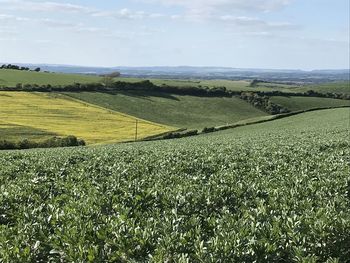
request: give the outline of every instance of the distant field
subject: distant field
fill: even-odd
[[[0,92],[0,121],[1,119],[0,134],[2,139],[7,139],[6,133],[11,140],[18,134],[19,138],[37,136],[41,133],[46,137],[51,134],[55,134],[63,136],[72,135],[85,140],[88,144],[125,141],[134,139],[135,131],[136,118],[123,114],[73,100],[62,95],[51,93]],[[140,138],[165,132],[171,129],[170,127],[140,120],[138,126],[138,138]],[[23,130],[19,126],[25,126]],[[11,131],[18,131],[12,134]]]
[[[346,100],[334,99],[327,98],[307,97],[292,97],[274,96],[276,97],[271,97],[271,101],[274,103],[278,104],[292,111],[304,110],[313,108],[332,107],[346,106],[350,106],[350,101]]]
[[[0,86],[14,87],[19,83],[26,84],[49,85],[47,84],[54,85],[66,85],[76,83],[88,83],[99,82],[102,78],[95,76],[93,76],[74,74],[46,73],[42,72],[23,71],[15,70],[8,70],[0,69]]]
[[[101,93],[82,92],[80,93],[65,93],[68,95],[81,100],[97,105],[144,119],[163,124],[183,128],[200,128],[230,124],[242,120],[256,117],[265,116],[268,114],[255,108],[247,102],[237,98],[222,98],[187,96],[172,95],[152,93],[146,93],[134,92],[113,94]]]
[[[27,139],[33,141],[41,141],[50,138],[58,134],[52,132],[40,130],[41,129],[37,129],[27,126],[11,124],[0,121],[0,140],[5,139],[11,141],[17,141],[23,139]]]
[[[333,83],[329,83],[314,85],[308,85],[297,89],[297,91],[299,91],[303,92],[308,90],[312,90],[323,93],[329,93],[327,92],[333,93],[331,92],[338,93],[343,93],[350,94],[350,82],[335,82]]]
[[[275,136],[280,138],[285,136],[285,134],[289,134],[293,137],[298,137],[307,140],[305,134],[309,134],[314,133],[316,137],[322,134],[328,134],[328,141],[324,139],[324,144],[329,144],[333,140],[337,142],[332,136],[336,137],[329,132],[338,130],[342,135],[341,139],[348,143],[349,125],[349,118],[350,108],[339,108],[337,109],[329,109],[312,111],[280,119],[274,120],[270,122],[255,124],[253,125],[240,127],[235,129],[222,131],[217,135],[235,136],[239,138],[241,137],[247,138],[247,136],[255,137],[264,134],[267,136]],[[209,136],[216,136],[213,134]]]
[[[78,74],[73,74],[51,73],[25,71],[11,70],[0,70],[0,86],[14,87],[17,83],[27,84],[48,85],[46,84],[55,85],[66,85],[76,83],[92,83],[101,81],[101,77]],[[248,86],[250,82],[242,81],[216,80],[182,80],[160,79],[150,79],[154,84],[184,87],[192,86],[197,87],[201,86],[204,87],[215,87],[224,86],[232,90],[252,90]],[[136,82],[146,80],[142,78],[129,78],[122,77],[114,79],[117,81]]]
[[[158,79],[150,79],[154,84],[159,85],[165,84],[170,86],[189,87],[200,87],[204,88],[206,87],[210,88],[219,87],[225,87],[229,90],[234,91],[252,91],[250,92],[259,91],[271,91],[275,90],[282,91],[294,92],[297,87],[295,85],[291,85],[271,83],[262,83],[254,87],[250,87],[250,81],[240,80],[242,81],[232,80],[200,80],[174,80],[168,79],[170,80]],[[131,79],[124,79],[127,81],[135,81],[135,79],[129,80]]]
[[[225,87],[229,90],[238,91],[275,91],[273,90],[292,92],[305,92],[311,89],[320,92],[325,92],[346,93],[350,94],[350,86],[349,82],[341,82],[313,85],[300,86],[283,84],[269,83],[260,83],[255,87],[249,87],[250,81],[214,80],[202,80],[194,79],[190,80],[170,79],[157,79],[151,78],[150,81],[157,85],[165,85],[183,87],[206,87],[210,88],[217,87]],[[12,70],[0,70],[0,86],[13,87],[18,83],[27,84],[32,84],[45,85],[49,84],[54,85],[66,85],[76,83],[93,83],[101,81],[101,77],[78,74],[71,74],[35,72]],[[133,82],[138,82],[146,79],[143,78],[129,78],[121,77],[115,79],[116,81]]]

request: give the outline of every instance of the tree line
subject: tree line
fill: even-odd
[[[106,84],[107,83],[84,83],[86,84],[77,83],[61,86],[63,85],[48,85],[26,84],[19,83],[14,87],[0,87],[0,90],[7,91],[28,91],[49,92],[53,91],[58,92],[68,92],[99,91],[103,92],[124,91],[146,91],[168,93],[180,95],[206,96],[223,97],[242,96],[240,95],[248,93],[244,91],[235,91],[227,90],[226,87],[211,87],[213,88],[204,87],[186,86],[182,87],[166,85],[167,84],[157,85],[148,80],[143,80],[145,81],[133,82],[118,81]],[[296,96],[309,97],[318,97],[338,99],[350,100],[350,94],[340,93],[321,93],[313,90],[309,90],[305,92],[293,92],[271,91],[255,91],[250,93],[260,96],[287,96],[292,97]]]
[[[350,100],[350,95],[342,93],[322,93],[311,90],[304,92],[298,92],[266,91],[256,91],[252,92],[227,90],[226,87],[212,87],[214,88],[189,86],[182,87],[165,85],[156,85],[148,80],[137,82],[127,82],[123,81],[94,83],[88,83],[84,84],[78,83],[62,86],[43,85],[31,84],[18,84],[14,87],[0,87],[0,90],[7,91],[19,91],[54,92],[118,92],[123,91],[128,92],[132,91],[137,92],[144,92],[167,93],[179,95],[184,95],[208,97],[231,97],[236,96],[248,102],[254,106],[270,114],[277,114],[290,112],[289,110],[280,105],[274,103],[269,99],[274,96],[285,96],[292,97],[296,96],[303,97],[316,97],[337,99]]]
[[[5,91],[23,91],[50,92],[89,92],[87,91],[96,92],[103,92],[126,91],[137,91],[158,92],[175,94],[182,95],[205,96],[224,97],[222,96],[231,97],[236,94],[234,94],[229,91],[224,87],[205,88],[189,86],[190,87],[181,87],[164,85],[158,86],[154,84],[148,80],[137,82],[132,83],[120,81],[114,82],[109,85],[105,85],[104,83],[84,83],[86,84],[77,83],[61,86],[63,85],[55,85],[55,86],[48,84],[49,85],[26,84],[19,83],[14,87],[0,87],[0,90]]]
[[[4,64],[2,65],[1,65],[0,69],[9,69],[14,70],[27,71],[31,71],[39,72],[42,70],[40,69],[42,68],[38,67],[33,70],[31,70],[29,67],[25,67],[11,64]]]
[[[67,147],[80,146],[84,146],[86,145],[85,141],[74,136],[68,136],[66,137],[55,137],[42,141],[37,142],[26,139],[23,139],[17,142],[13,141],[4,140],[0,140],[0,150],[19,150],[23,149],[40,148],[48,148]]]
[[[250,92],[242,92],[240,96],[240,98],[246,101],[251,104],[255,107],[260,109],[268,113],[273,115],[278,114],[291,112],[288,109],[278,104],[274,103],[271,101],[269,96],[263,95],[263,96],[256,93]]]

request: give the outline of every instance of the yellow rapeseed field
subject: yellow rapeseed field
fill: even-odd
[[[21,92],[0,92],[0,121],[3,127],[6,125],[11,126],[16,125],[28,127],[50,133],[54,133],[60,136],[74,135],[79,138],[83,139],[89,144],[116,142],[132,140],[135,138],[136,120],[138,120],[138,139],[172,130],[172,127],[167,126],[138,119],[131,116],[113,111],[73,99],[60,94],[51,93]]]

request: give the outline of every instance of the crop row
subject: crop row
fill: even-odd
[[[328,129],[306,130],[296,134],[287,130],[251,132],[249,136],[243,134],[230,134],[210,135],[164,142],[149,142],[82,149],[56,149],[1,153],[0,161],[0,262],[347,262],[350,257],[350,191],[349,167],[350,145],[347,140],[348,130],[342,126]]]

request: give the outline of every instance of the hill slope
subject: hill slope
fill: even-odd
[[[183,128],[203,128],[207,126],[217,126],[235,122],[240,120],[267,115],[267,114],[259,110],[242,100],[235,98],[207,97],[185,96],[174,95],[158,93],[151,93],[133,92],[113,94],[103,93],[98,93],[83,92],[79,93],[66,93],[66,95],[94,104],[107,108],[132,115],[140,118],[167,125]]]
[[[42,131],[46,137],[46,133],[53,133],[59,135],[73,135],[85,140],[88,144],[95,143],[101,143],[133,140],[135,136],[136,124],[136,118],[130,116],[77,101],[71,99],[59,94],[50,93],[0,92],[0,117],[2,124],[15,125]],[[173,128],[143,120],[139,120],[138,127],[138,139],[168,131]],[[3,133],[0,125],[0,134],[8,134],[8,129],[4,129]],[[33,131],[29,130],[28,134],[30,137]],[[25,130],[21,135],[25,135]]]
[[[294,111],[305,110],[314,108],[331,107],[350,106],[350,101],[348,100],[332,99],[328,98],[310,97],[291,97],[273,96],[275,97],[271,97],[271,101],[274,103],[278,104],[290,110],[290,111]]]
[[[95,76],[93,76],[74,74],[46,73],[42,72],[25,71],[2,69],[0,69],[0,86],[13,87],[19,83],[26,84],[49,85],[47,84],[54,85],[67,85],[77,83],[90,83],[99,82],[102,78]]]
[[[349,81],[345,81],[343,82],[336,82],[321,84],[315,85],[311,85],[305,86],[301,88],[297,89],[298,90],[303,92],[309,90],[313,90],[322,93],[341,93],[350,94],[350,83]]]
[[[350,257],[349,242],[350,217],[349,196],[349,175],[348,158],[350,151],[348,135],[349,108],[311,112],[267,123],[245,127],[210,135],[169,141],[140,143],[79,149],[58,149],[17,152],[6,152],[0,155],[0,190],[1,210],[0,245],[0,257],[8,262],[69,261],[93,262],[98,261],[143,262],[151,261],[158,262],[258,262],[263,258],[267,262],[326,262],[330,259],[335,262],[347,262]]]

